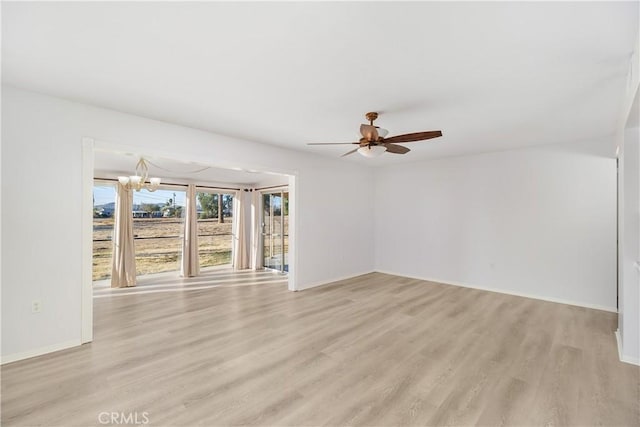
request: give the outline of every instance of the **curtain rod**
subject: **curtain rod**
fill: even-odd
[[[197,188],[226,190],[239,191],[241,190],[239,188],[219,187],[208,186],[200,185],[196,185]],[[188,184],[166,183],[161,183],[160,185],[186,187],[189,185]],[[94,177],[94,180],[106,181],[119,182],[118,179],[108,178],[102,178]]]
[[[256,191],[267,190],[267,189],[284,188],[288,188],[288,185],[284,184],[286,185],[280,185],[265,187],[259,188],[255,188]]]

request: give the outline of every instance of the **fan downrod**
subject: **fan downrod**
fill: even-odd
[[[378,117],[378,113],[376,112],[369,112],[365,114],[366,119],[370,121],[370,125],[373,125],[373,121],[375,121]]]

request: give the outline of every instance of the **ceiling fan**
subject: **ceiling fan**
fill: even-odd
[[[420,132],[399,135],[387,138],[388,130],[376,126],[372,123],[378,118],[378,112],[368,112],[365,116],[369,123],[360,125],[360,131],[362,138],[357,142],[335,143],[309,143],[306,145],[332,145],[355,144],[360,146],[342,155],[342,157],[352,154],[356,151],[366,157],[376,157],[382,154],[386,151],[390,153],[399,154],[405,154],[411,150],[397,143],[402,143],[426,140],[442,136],[441,130]]]

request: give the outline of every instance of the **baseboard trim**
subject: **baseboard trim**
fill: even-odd
[[[626,356],[623,354],[622,345],[622,340],[621,338],[619,329],[615,330],[615,335],[617,343],[619,359],[622,362],[635,365],[640,366],[640,358],[634,358]]]
[[[306,284],[295,290],[298,291],[302,291],[313,288],[326,285],[345,280],[347,280],[367,274],[370,274],[376,272],[375,270],[370,270],[363,272],[331,279],[318,282],[314,282],[310,284]]]
[[[522,297],[534,299],[556,303],[581,307],[617,313],[617,309],[614,307],[610,307],[586,303],[572,301],[556,298],[517,292],[513,292],[500,289],[470,284],[438,279],[414,276],[393,272],[381,270],[376,270],[376,272],[419,280],[434,282],[449,285],[474,289]]]
[[[82,345],[79,339],[55,344],[48,346],[42,347],[27,351],[8,355],[2,357],[0,364],[2,365],[22,360],[27,359],[62,350]]]
[[[636,366],[640,366],[640,358],[634,358],[623,355],[620,357],[620,361],[626,363],[631,364]]]

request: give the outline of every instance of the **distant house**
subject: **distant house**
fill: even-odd
[[[151,218],[152,216],[152,212],[143,211],[141,210],[132,210],[133,218]]]
[[[115,203],[112,202],[107,204],[95,206],[94,209],[97,216],[100,217],[105,218],[112,217],[114,213],[115,207]]]

